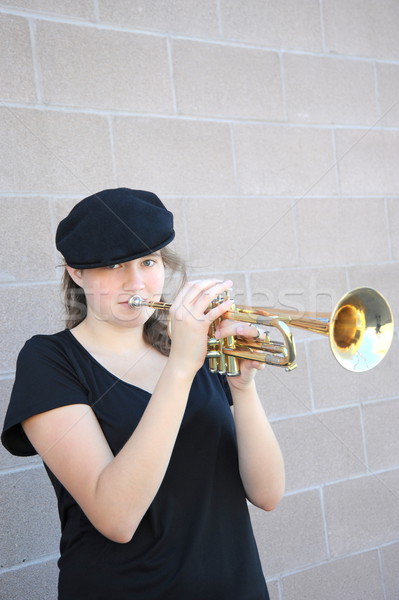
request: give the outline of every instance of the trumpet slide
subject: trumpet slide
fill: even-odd
[[[271,340],[269,331],[265,331],[265,340],[245,340],[231,336],[220,340],[215,337],[215,322],[211,325],[208,338],[208,354],[210,371],[234,376],[239,374],[238,359],[255,360],[270,365],[284,367],[288,372],[296,367],[296,355],[295,342],[290,328],[299,328],[328,337],[332,353],[340,365],[351,372],[362,372],[370,370],[379,364],[387,354],[392,341],[394,331],[393,316],[388,302],[378,291],[368,287],[360,287],[349,292],[341,298],[330,315],[324,314],[313,316],[309,313],[298,316],[282,309],[255,307],[234,304],[221,318],[273,328],[279,332],[282,341]],[[171,303],[146,301],[136,294],[129,299],[129,305],[132,309],[142,306],[147,306],[161,310],[169,310]],[[223,295],[214,299],[209,308],[216,306],[226,299],[228,295]]]

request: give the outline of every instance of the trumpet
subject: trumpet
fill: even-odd
[[[352,372],[362,372],[370,370],[379,364],[387,354],[393,338],[394,326],[392,312],[387,301],[381,293],[369,287],[360,287],[352,290],[346,294],[338,301],[331,314],[318,314],[314,316],[307,312],[299,316],[282,309],[266,308],[232,304],[230,310],[223,314],[220,320],[227,319],[266,327],[264,340],[245,340],[232,336],[220,340],[215,337],[216,322],[211,324],[208,336],[208,355],[210,371],[234,377],[240,373],[238,359],[257,361],[274,366],[282,367],[291,372],[296,366],[296,350],[291,328],[298,328],[328,337],[332,354],[341,366]],[[172,305],[164,302],[146,301],[137,295],[133,295],[128,302],[132,309],[144,306],[167,311]],[[229,292],[216,297],[210,305],[209,310],[229,298]],[[271,340],[269,328],[273,328],[278,331],[281,339],[277,341]]]

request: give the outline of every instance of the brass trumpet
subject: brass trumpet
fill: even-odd
[[[379,364],[387,354],[393,338],[394,328],[392,312],[386,299],[376,290],[366,287],[360,287],[349,292],[340,299],[331,314],[320,314],[312,318],[308,312],[298,317],[286,310],[238,305],[234,304],[221,318],[274,328],[279,331],[282,341],[271,341],[269,331],[264,331],[265,339],[247,341],[231,336],[220,340],[214,337],[216,323],[211,324],[208,340],[208,354],[210,371],[234,376],[239,374],[238,359],[255,360],[270,365],[283,367],[289,372],[296,367],[296,354],[295,343],[290,328],[293,327],[328,336],[332,353],[341,366],[352,372],[362,372],[370,370]],[[146,306],[162,310],[169,310],[171,303],[146,301],[136,294],[129,299],[129,306],[133,308]],[[228,293],[215,298],[208,308],[213,308],[228,298]]]

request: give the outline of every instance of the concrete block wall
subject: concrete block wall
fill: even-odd
[[[187,259],[192,277],[226,274],[233,278],[238,302],[328,313],[343,293],[361,284],[375,287],[386,295],[399,319],[399,171],[396,164],[399,150],[399,3],[392,0],[49,0],[0,0],[0,212],[0,311],[2,342],[0,349],[0,410],[4,413],[13,379],[16,356],[25,339],[36,333],[56,331],[63,327],[59,289],[60,267],[53,240],[56,224],[80,198],[106,187],[127,186],[156,191],[176,214],[177,248]],[[285,454],[288,492],[279,508],[269,514],[250,508],[272,600],[355,600],[396,600],[399,596],[399,390],[397,372],[398,336],[387,359],[373,371],[358,375],[344,371],[333,359],[326,340],[297,330],[298,370],[288,373],[271,367],[258,376],[260,392]],[[0,449],[0,599],[55,600],[59,526],[53,494],[39,460],[13,458]]]

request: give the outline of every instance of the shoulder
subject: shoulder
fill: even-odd
[[[21,350],[19,355],[23,355],[38,352],[42,352],[65,348],[70,345],[70,334],[69,330],[65,330],[52,334],[37,334],[27,340]]]
[[[87,390],[86,379],[83,367],[84,363],[80,347],[68,329],[57,333],[48,335],[36,335],[26,341],[19,354],[17,359],[14,391],[21,389],[39,390],[43,393],[54,386],[61,385],[64,389],[71,386],[78,386]]]
[[[73,338],[68,329],[54,334],[45,335],[43,334],[36,335],[27,340],[17,356],[17,368],[30,363],[39,363],[46,359],[49,361],[66,358],[69,353],[72,346]]]
[[[74,359],[73,348],[73,336],[67,330],[55,334],[34,336],[27,341],[18,355],[15,379],[8,408],[5,417],[2,441],[6,448],[14,454],[23,455],[29,455],[35,453],[22,430],[21,423],[30,417],[53,409],[72,404],[89,404],[89,394],[85,381],[78,368],[78,360]]]

